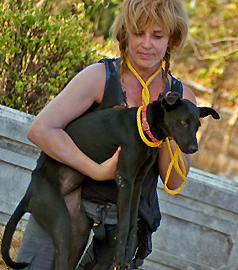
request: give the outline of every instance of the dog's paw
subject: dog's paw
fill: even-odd
[[[126,263],[126,268],[124,269],[129,270],[133,270],[134,269],[133,264],[134,263],[129,264],[131,263]]]
[[[110,267],[109,270],[120,270],[123,269],[118,266],[113,265],[113,266]]]
[[[109,270],[128,270],[132,269],[130,264],[126,264],[125,266],[119,265],[115,263],[114,263],[110,266]]]

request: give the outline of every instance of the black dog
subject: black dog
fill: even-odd
[[[118,196],[117,200],[118,216],[117,247],[115,257],[115,266],[119,269],[123,269],[130,264],[135,250],[135,243],[137,227],[137,216],[141,187],[144,177],[154,162],[158,149],[149,147],[142,141],[139,135],[136,120],[137,108],[112,108],[88,114],[71,122],[65,129],[79,148],[95,161],[101,163],[113,155],[117,148],[121,147],[115,180],[118,186]],[[13,268],[20,269],[26,267],[27,263],[16,263],[12,261],[9,255],[11,240],[17,224],[25,212],[31,212],[36,220],[52,237],[56,252],[55,269],[60,270],[73,270],[86,245],[90,229],[86,216],[80,205],[80,196],[77,189],[86,176],[73,169],[54,160],[42,152],[32,176],[32,180],[25,195],[7,224],[2,241],[2,256],[7,265]],[[200,125],[199,118],[211,115],[215,119],[219,119],[218,113],[211,108],[204,107],[199,108],[189,101],[185,100],[174,94],[170,94],[166,97],[154,102],[147,107],[147,118],[152,133],[156,139],[163,140],[167,137],[172,137],[184,153],[192,153],[198,150],[196,133]]]

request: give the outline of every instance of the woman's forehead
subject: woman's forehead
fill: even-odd
[[[152,32],[160,32],[166,34],[167,34],[167,28],[161,23],[159,23],[155,21],[150,20],[152,21],[148,21],[147,24],[141,25],[143,24],[138,24],[136,30],[141,31],[150,30]]]

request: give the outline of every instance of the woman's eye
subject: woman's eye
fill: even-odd
[[[138,37],[139,37],[143,35],[143,33],[141,32],[137,32],[133,34]]]
[[[156,40],[157,39],[161,39],[163,37],[160,35],[155,35]]]

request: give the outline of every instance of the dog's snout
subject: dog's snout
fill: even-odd
[[[198,152],[198,146],[196,145],[190,145],[189,148],[189,153],[191,153],[191,154],[196,152],[197,150]]]

